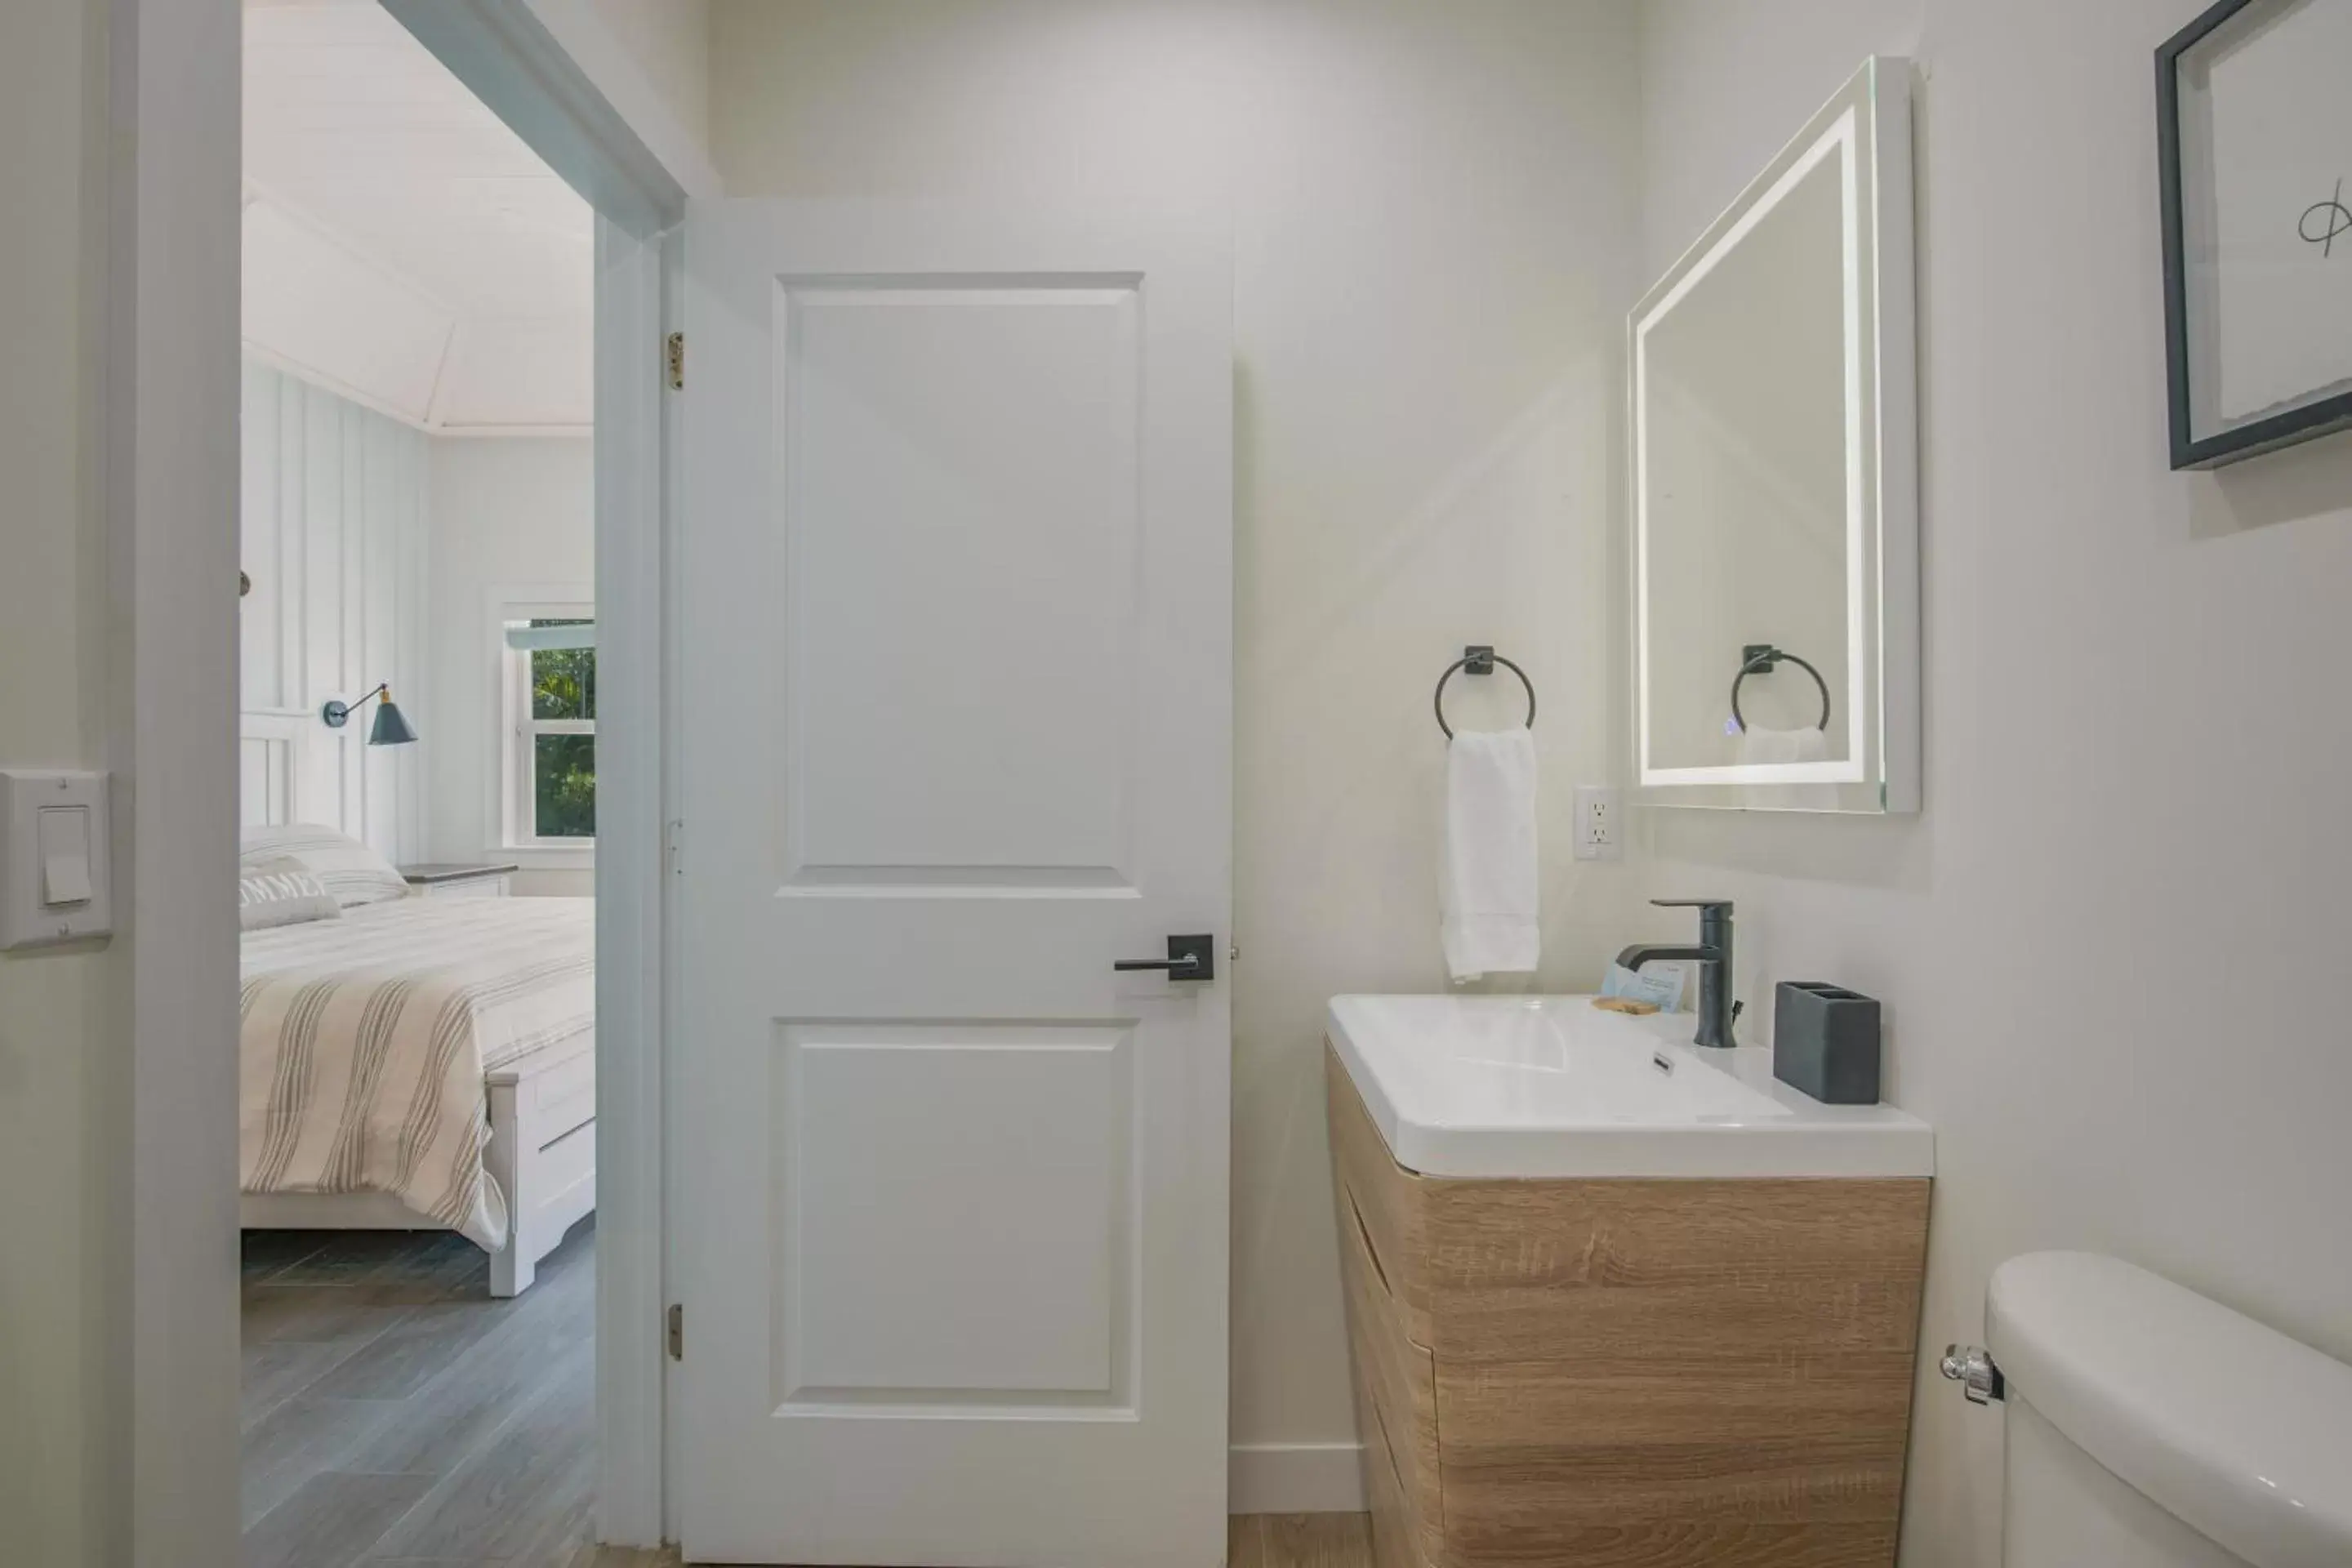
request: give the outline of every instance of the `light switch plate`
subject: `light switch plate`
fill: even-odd
[[[0,951],[102,938],[111,933],[110,816],[108,775],[102,773],[0,769]]]

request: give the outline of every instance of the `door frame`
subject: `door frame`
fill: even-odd
[[[105,347],[99,437],[108,587],[105,764],[114,775],[113,848],[119,917],[102,1042],[117,1067],[100,1138],[123,1144],[89,1198],[105,1218],[92,1489],[102,1561],[142,1568],[232,1568],[239,1561],[236,948],[216,917],[235,858],[237,527],[242,34],[240,0],[107,0]],[[677,247],[664,239],[691,195],[716,194],[699,153],[658,155],[523,0],[382,0],[388,10],[596,208],[595,495],[600,643],[620,654],[600,689],[598,898],[599,1254],[597,1359],[601,1536],[614,1544],[656,1545],[664,1533],[663,1107],[666,605],[670,490],[665,477],[661,346]]]

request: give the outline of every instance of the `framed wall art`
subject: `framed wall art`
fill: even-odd
[[[2159,47],[2157,60],[2172,468],[2212,468],[2352,426],[2352,0],[2222,0]]]

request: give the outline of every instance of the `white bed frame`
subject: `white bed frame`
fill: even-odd
[[[592,1035],[588,1049],[490,1073],[486,1079],[491,1138],[484,1157],[488,1173],[507,1200],[509,1220],[507,1246],[490,1256],[490,1297],[511,1298],[532,1284],[537,1265],[595,1205],[594,1053]],[[348,1194],[273,1194],[241,1195],[239,1222],[245,1229],[437,1229],[434,1222],[384,1193]]]

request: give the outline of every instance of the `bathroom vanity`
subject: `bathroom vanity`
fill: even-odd
[[[1379,1568],[1546,1564],[1807,1568],[1893,1563],[1908,1426],[1933,1151],[1927,1126],[1891,1107],[1819,1105],[1772,1079],[1764,1050],[1702,1051],[1690,1045],[1690,1015],[1632,1017],[1597,1011],[1586,997],[1352,996],[1334,1000],[1327,1021],[1328,1116],[1365,1477]]]

